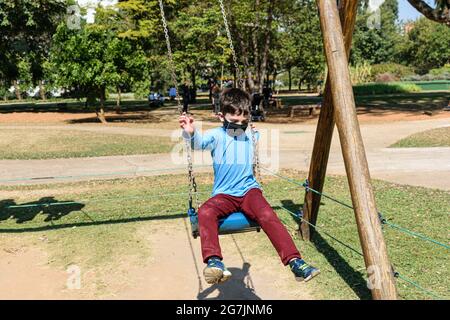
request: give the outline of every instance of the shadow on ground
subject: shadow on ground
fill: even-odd
[[[244,261],[242,268],[227,268],[232,274],[232,278],[226,282],[219,284],[215,284],[203,290],[197,295],[197,299],[202,300],[262,300],[256,293],[254,288],[249,274],[250,264]],[[214,294],[214,297],[210,297],[208,296],[216,292],[217,290],[217,294]]]
[[[34,220],[39,215],[45,215],[44,221],[47,222],[55,221],[75,211],[80,211],[85,205],[82,203],[71,201],[61,201],[57,200],[53,197],[43,197],[36,201],[18,204],[12,199],[8,199],[0,201],[0,221],[12,219],[18,224]]]
[[[78,227],[127,223],[139,222],[142,221],[163,220],[178,219],[185,218],[186,214],[179,214],[169,213],[161,215],[154,215],[104,220],[95,220],[84,210],[85,204],[80,202],[66,200],[62,201],[57,200],[53,197],[45,197],[35,201],[19,204],[13,199],[0,200],[0,227],[2,222],[10,219],[15,220],[17,225],[22,225],[21,227],[13,226],[0,228],[0,233],[13,233],[34,232],[63,229]],[[53,224],[58,220],[74,212],[80,212],[85,216],[86,221],[80,222]],[[40,224],[32,226],[27,226],[26,222],[31,222],[40,215],[45,215],[44,221],[50,224]]]

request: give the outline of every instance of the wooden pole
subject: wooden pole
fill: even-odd
[[[334,121],[334,112],[329,77],[327,76],[324,92],[324,96],[317,126],[316,133],[310,165],[308,180],[312,189],[322,192],[325,179],[330,148],[332,140],[335,122]],[[303,210],[303,218],[299,228],[301,236],[304,240],[309,241],[313,235],[314,229],[307,223],[316,224],[321,198],[321,196],[312,192],[306,192],[305,195]],[[358,0],[349,0],[347,1],[341,1],[341,5],[339,9],[341,22],[343,30],[345,47],[348,58],[350,52],[358,5]]]
[[[369,288],[374,299],[397,299],[397,293],[391,265],[388,258],[387,251],[376,207],[363,143],[356,112],[355,104],[347,61],[347,56],[344,44],[344,40],[336,0],[317,0],[318,5],[325,52],[328,66],[336,123],[338,130],[348,180],[360,239],[366,267],[369,276],[368,280]]]

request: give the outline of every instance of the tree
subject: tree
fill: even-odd
[[[69,30],[65,24],[59,25],[53,39],[53,46],[51,52],[51,63],[57,84],[66,88],[79,90],[87,98],[86,103],[91,104],[96,97],[100,102],[99,111],[95,103],[95,109],[97,116],[102,123],[106,122],[104,111],[107,87],[116,87],[130,80],[134,70],[146,70],[145,56],[139,48],[133,47],[127,40],[118,37],[116,33],[105,24],[89,24],[83,23],[80,30]]]
[[[366,61],[372,64],[376,64],[390,62],[395,62],[396,47],[400,40],[400,30],[396,23],[398,16],[398,5],[397,0],[386,0],[379,8],[380,25],[371,25],[369,23],[374,16],[379,13],[374,12],[370,12],[367,2],[362,2],[360,8],[355,27],[353,39],[353,44],[350,59],[351,64],[361,64]]]
[[[39,83],[42,87],[43,73],[43,63],[50,49],[52,35],[55,31],[57,26],[62,20],[66,12],[67,5],[72,4],[74,1],[58,0],[42,0],[38,1],[26,0],[0,0],[0,47],[1,51],[0,56],[0,75],[5,84],[12,81],[16,89],[16,96],[19,100],[21,97],[20,87],[17,83],[19,72],[23,73],[24,61],[28,61],[33,83]],[[19,63],[21,63],[21,70],[19,70]]]
[[[293,6],[286,8],[280,23],[281,45],[280,43],[285,68],[288,72],[289,80],[289,89],[291,89],[292,81],[292,67],[298,82],[299,90],[304,82],[309,88],[316,84],[318,79],[323,71],[325,60],[323,53],[323,49],[319,19],[315,5],[315,1],[304,0],[294,2]]]
[[[246,0],[240,1],[230,1],[227,11],[231,29],[237,50],[237,53],[240,57],[244,67],[244,72],[251,91],[257,91],[261,92],[266,75],[271,46],[273,46],[273,40],[274,34],[277,30],[275,18],[276,14],[281,2],[276,0],[256,0],[254,1]]]
[[[450,46],[449,42],[450,36],[450,28],[443,24],[438,24],[426,18],[422,18],[413,23],[411,31],[405,35],[400,55],[408,64],[414,66],[420,74],[426,73],[431,69],[441,67],[450,62]]]
[[[435,6],[434,8],[422,0],[408,0],[409,3],[427,18],[433,21],[445,24],[450,27],[450,2],[447,0],[435,0]]]

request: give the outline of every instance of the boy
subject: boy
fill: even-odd
[[[204,271],[205,280],[211,284],[224,282],[230,278],[231,274],[223,264],[218,234],[218,220],[239,210],[258,223],[268,236],[279,255],[283,264],[289,266],[297,279],[307,281],[319,274],[319,270],[305,263],[286,229],[262,194],[260,187],[253,175],[253,143],[251,133],[247,131],[249,110],[251,105],[251,97],[245,92],[236,88],[225,90],[220,97],[220,104],[221,110],[219,116],[224,126],[209,131],[203,136],[195,130],[194,119],[183,114],[179,119],[180,126],[184,129],[183,135],[185,139],[190,139],[194,149],[209,149],[213,158],[214,182],[212,197],[199,208],[198,218],[203,260],[207,265]],[[256,133],[256,138],[260,135]]]

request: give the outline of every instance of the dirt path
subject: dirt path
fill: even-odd
[[[196,299],[250,299],[254,300],[265,299],[312,299],[311,288],[313,282],[306,283],[296,282],[288,268],[283,267],[275,251],[262,256],[253,246],[256,240],[269,246],[269,242],[264,233],[256,233],[221,236],[221,244],[226,265],[233,274],[232,279],[222,285],[208,285],[203,279],[202,273],[204,266],[200,254],[200,240],[190,238],[188,222],[183,219],[167,222],[145,222],[140,225],[138,236],[150,246],[151,256],[139,265],[131,264],[127,256],[122,256],[120,262],[113,272],[108,269],[95,269],[95,277],[102,279],[103,286],[101,295],[95,286],[91,285],[93,270],[81,270],[80,289],[69,289],[67,285],[70,274],[61,268],[49,265],[50,255],[41,248],[39,244],[22,242],[20,246],[0,246],[0,299],[185,299],[189,300]]]

